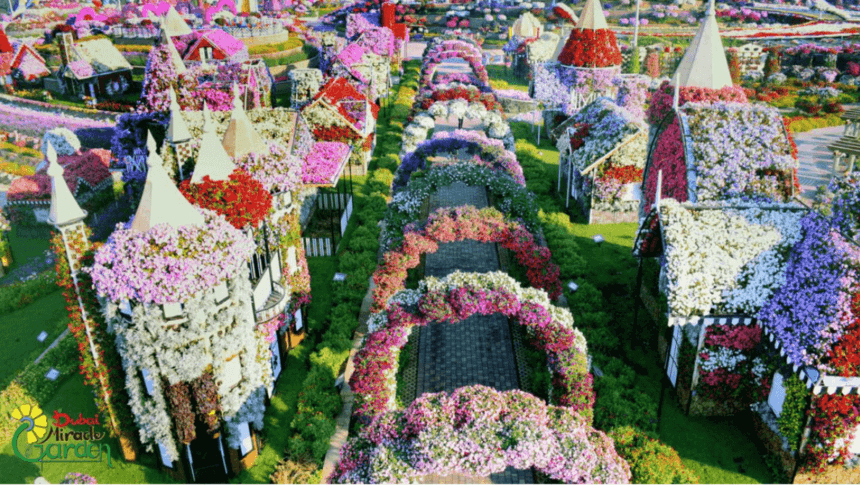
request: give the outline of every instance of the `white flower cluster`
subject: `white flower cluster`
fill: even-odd
[[[80,141],[73,131],[59,126],[44,133],[41,146],[44,154],[49,142],[51,144],[58,155],[74,155],[81,147]]]
[[[385,313],[374,313],[369,316],[367,321],[368,333],[373,333],[383,328],[387,325],[388,321],[387,314]]]
[[[799,238],[799,221],[804,211],[788,210],[783,206],[763,208],[750,204],[746,207],[723,208],[718,205],[693,209],[668,198],[661,205],[661,220],[666,247],[669,306],[673,315],[688,316],[713,314],[718,312],[754,314],[779,285],[783,284],[786,260],[784,254]]]
[[[719,347],[715,350],[707,350],[708,359],[700,358],[699,361],[702,371],[711,372],[721,368],[730,371],[736,368],[736,366],[746,360],[747,358],[741,351],[724,347]]]
[[[422,295],[421,291],[405,289],[397,293],[388,300],[390,304],[400,304],[400,305],[408,308],[417,306]]]

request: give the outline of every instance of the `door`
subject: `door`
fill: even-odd
[[[220,436],[217,438],[213,438],[208,431],[208,427],[198,418],[196,428],[196,437],[190,444],[190,454],[189,461],[193,471],[193,476],[196,483],[226,483],[227,477],[225,459],[220,442]]]

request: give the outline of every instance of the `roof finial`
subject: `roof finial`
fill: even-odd
[[[208,105],[205,100],[203,103],[203,117],[204,121],[203,128],[204,133],[210,131],[212,128],[212,124],[211,113],[208,107]]]
[[[709,16],[715,16],[715,4],[714,0],[709,0],[708,6],[706,11],[706,15]]]
[[[674,82],[674,89],[673,106],[674,110],[678,111],[679,105],[680,81],[680,74],[676,71]]]
[[[151,168],[156,157],[158,157],[157,150],[157,146],[154,138],[151,131],[147,131],[147,147],[148,151],[147,164]]]
[[[243,106],[240,96],[240,90],[237,84],[234,82],[232,86],[233,96],[233,106],[234,110],[239,109]]]

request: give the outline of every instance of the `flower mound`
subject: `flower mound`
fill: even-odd
[[[443,475],[455,473],[482,476],[502,472],[508,465],[520,469],[534,468],[563,483],[630,483],[630,466],[616,453],[613,441],[602,432],[589,427],[577,413],[567,408],[547,405],[537,398],[518,390],[502,392],[483,386],[459,388],[452,393],[427,394],[417,399],[406,410],[385,413],[344,446],[340,462],[332,478],[333,483],[400,483],[431,474]]]
[[[503,214],[494,208],[477,209],[471,205],[457,208],[440,209],[430,215],[424,228],[420,229],[409,225],[402,247],[384,254],[384,264],[379,266],[373,277],[376,287],[374,291],[374,311],[385,310],[389,298],[403,288],[408,270],[418,265],[422,254],[436,252],[440,243],[468,240],[475,240],[486,243],[500,243],[514,254],[520,264],[527,269],[527,276],[531,285],[546,291],[554,301],[561,293],[558,265],[552,263],[549,249],[538,245],[533,235],[519,222],[506,220]]]
[[[614,33],[608,29],[573,29],[562,51],[559,55],[558,60],[561,64],[578,67],[608,67],[621,65],[622,57]]]
[[[96,252],[91,272],[94,285],[99,293],[116,302],[125,299],[132,299],[139,302],[159,304],[184,301],[201,291],[208,289],[246,269],[245,263],[255,249],[253,240],[235,228],[222,217],[211,211],[202,210],[206,220],[205,226],[183,226],[176,229],[163,223],[144,233],[133,232],[130,228],[130,223],[119,225],[105,244]]]
[[[552,306],[545,291],[520,286],[514,279],[501,272],[483,273],[462,273],[458,271],[440,280],[432,277],[423,279],[418,290],[403,290],[390,299],[388,311],[373,314],[368,322],[370,331],[355,358],[355,371],[350,380],[350,385],[356,396],[355,414],[365,420],[393,407],[396,382],[397,357],[413,326],[424,326],[433,321],[457,323],[475,314],[488,315],[500,313],[526,326],[535,338],[539,350],[547,353],[548,364],[553,375],[553,395],[558,397],[559,403],[581,413],[589,423],[593,415],[592,377],[588,372],[586,340],[573,325],[573,318],[568,310]]]
[[[244,169],[236,168],[226,181],[213,181],[207,175],[201,183],[191,184],[190,180],[185,180],[180,184],[179,189],[187,200],[202,208],[212,210],[225,217],[230,224],[237,229],[243,229],[247,227],[257,227],[267,215],[272,206],[272,196],[262,183],[251,177]]]

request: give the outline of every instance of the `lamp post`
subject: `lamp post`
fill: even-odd
[[[639,31],[640,9],[640,0],[636,0],[635,20],[633,41],[632,46],[633,49],[638,49],[638,35]]]

